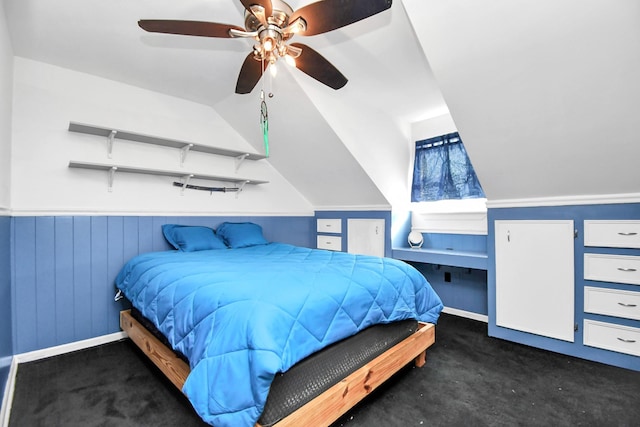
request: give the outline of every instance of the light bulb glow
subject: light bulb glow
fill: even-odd
[[[288,54],[284,56],[285,62],[289,65],[293,67],[296,67],[296,62],[294,58],[290,55],[289,56]]]
[[[278,71],[275,63],[273,63],[269,65],[269,69],[270,69],[271,76],[275,78],[277,75],[277,71]]]
[[[266,38],[263,43],[263,48],[264,46],[265,51],[272,51],[274,47],[274,44],[272,39],[270,38]]]

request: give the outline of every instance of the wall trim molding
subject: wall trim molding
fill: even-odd
[[[169,212],[147,211],[130,211],[120,210],[106,211],[75,209],[62,210],[32,209],[14,209],[9,211],[9,214],[14,217],[49,216],[152,216],[156,217],[171,216],[196,217],[215,217],[219,216],[232,217],[236,216],[243,217],[314,217],[314,211],[296,212],[261,212],[257,213],[251,212],[191,212],[173,211]]]
[[[391,211],[393,206],[389,205],[374,205],[366,206],[368,205],[352,206],[346,206],[329,206],[315,207],[315,210],[319,212],[330,211]]]
[[[448,307],[444,307],[442,312],[448,314],[483,322],[488,324],[488,315],[485,315],[458,309]]]
[[[0,409],[0,427],[8,427],[10,415],[11,406],[13,398],[15,387],[15,379],[17,372],[17,362],[14,356],[11,362],[7,380],[5,387]]]
[[[43,359],[93,347],[125,339],[129,336],[124,332],[118,332],[110,334],[61,345],[14,355],[12,359],[2,402],[2,406],[0,409],[0,427],[7,427],[9,422],[11,406],[15,389],[15,384],[16,376],[19,364]]]
[[[14,359],[19,363],[23,363],[35,361],[50,357],[85,349],[113,342],[127,338],[129,336],[124,332],[118,332],[101,336],[79,341],[69,343],[47,348],[14,355]]]
[[[554,206],[583,205],[606,204],[619,204],[640,203],[640,193],[631,193],[627,194],[592,195],[570,196],[548,197],[519,199],[487,200],[487,208],[533,207]]]

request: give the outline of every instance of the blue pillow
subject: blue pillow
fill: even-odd
[[[217,228],[216,233],[223,238],[226,244],[231,248],[240,248],[270,243],[263,237],[262,231],[262,227],[257,224],[249,222],[239,223],[224,222]]]
[[[227,249],[225,243],[215,233],[213,229],[202,226],[188,226],[173,224],[166,224],[161,227],[166,239],[174,248],[184,252],[215,249]]]

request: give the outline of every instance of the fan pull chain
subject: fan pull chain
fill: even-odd
[[[265,149],[265,155],[268,159],[269,155],[269,149],[268,126],[268,112],[267,105],[265,100],[264,83],[264,58],[262,58],[261,66],[262,78],[262,85],[260,97],[261,101],[260,106],[260,123],[263,136],[264,143]]]
[[[268,113],[267,106],[266,102],[264,98],[264,91],[261,91],[261,128],[262,130],[265,149],[265,153],[266,157],[269,157],[269,141],[268,132],[269,128],[268,119]]]

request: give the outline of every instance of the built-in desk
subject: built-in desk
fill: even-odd
[[[469,268],[481,270],[487,270],[487,253],[483,252],[463,251],[442,249],[424,248],[416,249],[406,248],[394,248],[392,251],[392,258],[408,261],[444,265],[458,267]]]

